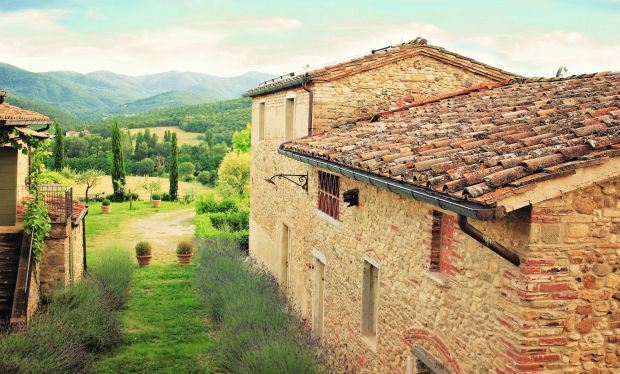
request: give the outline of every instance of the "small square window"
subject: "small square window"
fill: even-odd
[[[450,255],[449,251],[452,245],[452,238],[454,227],[454,217],[434,210],[432,216],[431,242],[429,268],[427,269],[431,272],[450,272]]]
[[[379,287],[379,269],[368,261],[364,261],[364,267],[362,291],[362,325],[361,330],[362,336],[371,338],[376,337],[377,333],[378,311]]]
[[[261,102],[259,105],[259,137],[258,135],[259,141],[263,141],[265,138],[265,102]]]
[[[337,220],[339,219],[339,205],[340,201],[339,194],[339,177],[329,173],[319,171],[318,201],[318,209],[333,218]]]

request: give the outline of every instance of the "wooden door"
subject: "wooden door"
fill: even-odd
[[[0,147],[0,226],[14,226],[16,222],[17,185],[17,150],[6,147]]]

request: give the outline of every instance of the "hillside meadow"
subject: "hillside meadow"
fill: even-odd
[[[151,133],[155,133],[159,139],[163,139],[166,131],[177,132],[177,140],[179,145],[187,144],[192,145],[196,145],[200,143],[200,140],[198,139],[199,133],[194,133],[185,131],[176,126],[157,126],[159,127],[137,128],[127,129],[133,137],[139,132],[144,132],[147,128]]]
[[[181,198],[186,195],[192,195],[196,196],[212,190],[213,189],[196,182],[189,182],[179,181],[179,195]],[[126,176],[126,190],[136,193],[144,200],[148,200],[150,196],[148,191],[141,187],[145,179],[143,176]],[[98,194],[108,195],[113,193],[111,177],[108,174],[99,178],[96,186],[90,189],[89,194],[91,198]],[[160,192],[168,192],[169,188],[169,182],[168,178],[158,177],[149,177],[149,182],[158,181],[161,186]],[[86,185],[74,185],[74,196],[83,197],[85,194]]]

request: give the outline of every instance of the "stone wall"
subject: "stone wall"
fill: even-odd
[[[315,83],[314,88],[314,120],[313,127],[316,132],[324,131],[337,124],[341,124],[351,119],[374,114],[393,108],[400,107],[407,103],[437,96],[450,92],[461,90],[467,87],[494,80],[442,62],[426,56],[419,55],[364,72],[344,77],[334,81]]]
[[[504,276],[506,283],[506,297],[521,305],[522,309],[515,315],[506,315],[502,323],[514,334],[512,341],[505,343],[505,353],[509,358],[506,372],[523,371],[541,371],[563,373],[620,373],[620,269],[620,202],[618,198],[619,178],[581,190],[565,194],[561,197],[535,205],[532,212],[531,244],[523,264],[518,271],[505,271]]]
[[[84,271],[83,264],[83,258],[84,252],[82,236],[83,225],[80,221],[80,225],[74,228],[70,221],[66,223],[52,223],[52,230],[50,235],[45,241],[45,246],[39,269],[40,289],[42,296],[47,297],[51,296],[53,290],[58,287],[63,287],[81,279]]]

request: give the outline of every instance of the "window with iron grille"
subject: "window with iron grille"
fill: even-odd
[[[340,201],[339,194],[339,177],[335,175],[320,171],[319,172],[318,204],[318,209],[336,220],[339,219],[339,205]]]

